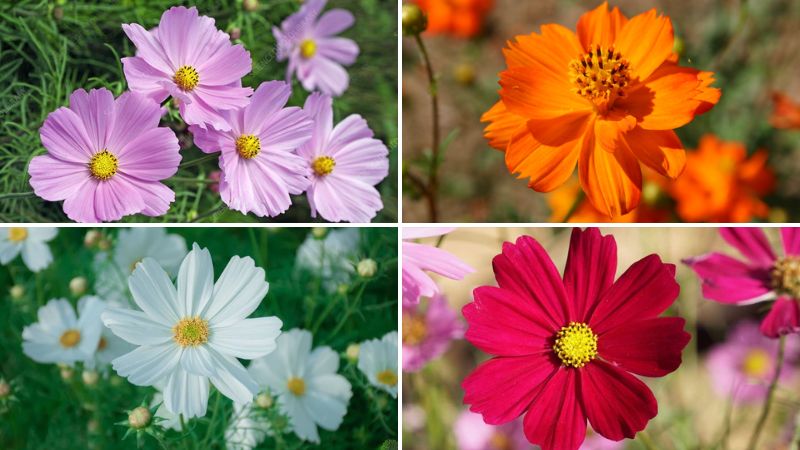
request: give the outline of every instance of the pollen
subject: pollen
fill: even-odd
[[[8,239],[12,242],[20,242],[25,240],[28,236],[28,232],[26,228],[13,227],[8,229]]]
[[[770,355],[763,349],[757,348],[751,350],[746,354],[741,366],[742,372],[749,377],[754,378],[763,378],[769,373],[770,365]]]
[[[334,169],[336,165],[335,161],[332,157],[328,156],[323,156],[315,158],[312,163],[312,167],[316,175],[321,176],[325,176],[331,173]]]
[[[780,293],[787,294],[796,299],[800,299],[800,257],[794,256],[788,256],[776,261],[771,273],[772,277],[772,287]]]
[[[427,325],[423,317],[416,315],[411,316],[404,316],[402,323],[403,327],[402,339],[404,344],[412,346],[415,346],[423,342],[428,333],[427,329]]]
[[[196,69],[190,66],[183,66],[178,69],[173,78],[176,85],[183,91],[191,91],[199,84],[199,75]]]
[[[629,62],[617,51],[613,47],[605,48],[598,45],[595,49],[573,60],[569,65],[569,77],[574,86],[573,91],[596,104],[611,105],[616,98],[624,96],[624,90],[630,82],[630,69]]]
[[[296,377],[291,377],[287,382],[287,388],[293,395],[298,396],[303,396],[306,390],[305,383],[303,379]]]
[[[255,157],[259,154],[261,149],[260,145],[260,141],[258,137],[254,135],[241,135],[236,141],[236,150],[243,158],[247,159],[251,159]]]
[[[303,58],[308,59],[312,57],[317,53],[317,47],[316,42],[310,39],[305,39],[300,45],[300,53]]]
[[[562,327],[557,334],[553,350],[562,362],[563,365],[576,368],[581,368],[597,356],[597,335],[595,335],[589,326],[583,323],[570,322],[568,326]]]
[[[187,317],[182,319],[172,328],[173,338],[181,347],[193,346],[198,346],[204,344],[208,341],[209,333],[208,322],[199,317]]]
[[[89,168],[92,176],[99,180],[104,181],[109,179],[117,173],[118,165],[118,161],[117,157],[107,150],[104,149],[93,155],[89,163]]]
[[[398,379],[397,374],[392,370],[387,369],[376,374],[376,378],[378,382],[389,387],[393,387],[397,385]]]
[[[81,334],[79,330],[75,329],[67,329],[61,336],[59,340],[62,347],[69,348],[76,347],[74,346],[78,345],[81,339]]]

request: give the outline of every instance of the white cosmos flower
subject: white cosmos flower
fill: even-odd
[[[0,229],[0,263],[5,265],[14,259],[21,253],[24,264],[33,272],[37,272],[49,266],[53,259],[52,254],[47,243],[56,237],[59,229],[50,227],[38,227],[32,228],[12,227],[8,228],[4,227]]]
[[[253,403],[245,404],[245,405],[234,403],[232,416],[225,434],[226,446],[227,450],[250,450],[254,448],[263,441],[270,430],[269,424],[264,420],[258,420],[258,418],[253,416]]]
[[[270,393],[276,396],[282,412],[289,417],[291,427],[299,438],[316,443],[320,442],[317,425],[329,431],[335,431],[340,425],[347,411],[347,406],[352,394],[351,385],[345,378],[337,373],[339,362],[338,354],[328,346],[318,347],[312,351],[312,334],[306,330],[294,329],[282,334],[277,340],[278,346],[276,351],[251,363],[248,370],[261,386],[269,389]]]
[[[321,277],[325,290],[330,293],[335,291],[339,285],[348,283],[355,272],[355,261],[359,246],[360,235],[358,228],[347,228],[343,229],[330,229],[324,238],[318,239],[310,233],[298,249],[296,260],[297,269],[311,272]]]
[[[172,429],[177,431],[181,431],[180,417],[179,415],[168,410],[163,401],[163,394],[160,392],[156,392],[150,404],[151,408],[157,405],[159,405],[155,413],[155,417],[163,419],[157,423],[163,427]]]
[[[114,306],[129,305],[128,279],[137,263],[147,257],[153,258],[172,278],[176,275],[181,262],[187,253],[187,246],[184,238],[176,234],[167,234],[166,229],[153,227],[140,227],[120,230],[114,250],[113,255],[107,252],[98,253],[94,263],[96,277],[95,292]]]
[[[115,334],[138,347],[131,352],[112,361],[114,370],[135,385],[148,386],[164,379],[164,402],[168,410],[188,418],[205,415],[209,392],[209,381],[224,395],[240,403],[250,402],[259,387],[236,358],[252,359],[266,355],[275,349],[282,322],[276,317],[247,318],[258,306],[268,290],[264,270],[255,266],[252,258],[233,256],[215,284],[210,252],[194,244],[193,248],[182,262],[175,287],[167,274],[153,258],[146,258],[139,263],[130,278],[129,285],[134,301],[141,311],[112,307],[102,314],[103,321]]]
[[[382,339],[374,339],[363,342],[360,346],[358,367],[368,379],[371,384],[389,393],[394,397],[397,398],[398,366],[397,362],[398,354],[398,333],[395,331],[385,334]]]
[[[23,350],[25,354],[34,360],[41,363],[64,363],[69,364],[91,358],[97,348],[101,333],[102,326],[100,315],[106,307],[106,303],[96,297],[89,297],[81,299],[83,307],[78,318],[71,304],[65,299],[53,299],[38,310],[38,317],[39,321],[24,328],[23,333]]]
[[[104,369],[111,365],[112,360],[120,356],[133,350],[134,346],[115,335],[109,328],[103,325],[98,315],[98,321],[101,325],[101,334],[95,352],[83,362],[88,369]],[[93,297],[84,297],[79,301],[78,306],[79,316],[82,316],[87,304],[87,300]]]

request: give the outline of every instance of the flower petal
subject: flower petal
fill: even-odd
[[[146,96],[155,102],[159,104],[165,100],[169,95],[169,91],[163,87],[161,83],[171,79],[171,75],[164,72],[148,64],[144,58],[136,57],[127,57],[121,59],[124,74],[130,90]],[[124,93],[120,98],[126,94]]]
[[[612,218],[626,214],[638,206],[641,191],[642,179],[641,169],[638,161],[629,150],[621,146],[610,152],[603,148],[596,137],[588,135],[584,139],[578,166],[581,185],[588,198],[596,209]]]
[[[158,181],[166,179],[174,175],[177,171],[181,159],[179,142],[173,130],[167,127],[158,127],[140,131],[138,137],[129,142],[118,152],[119,162],[119,171],[144,181]]]
[[[776,301],[767,315],[763,320],[760,326],[761,332],[766,336],[772,338],[777,338],[783,335],[800,332],[800,301],[789,297],[781,296]]]
[[[160,71],[167,74],[173,74],[177,71],[178,67],[169,60],[163,47],[154,34],[145,29],[139,24],[134,23],[130,24],[122,24],[122,28],[125,33],[137,48],[137,57],[141,58],[151,66]]]
[[[212,293],[214,289],[214,278],[213,265],[210,254],[207,248],[201,249],[195,242],[192,249],[182,262],[177,279],[177,289],[176,296],[178,308],[182,316],[202,316],[207,320],[211,321],[212,315],[206,313],[206,308],[212,298]]]
[[[163,394],[164,403],[167,409],[175,414],[183,414],[184,418],[201,417],[205,416],[206,412],[209,393],[209,381],[207,377],[191,374],[179,368],[172,373],[168,379]]]
[[[664,176],[675,179],[683,172],[686,164],[686,153],[678,136],[672,130],[660,131],[649,131],[637,126],[625,134],[621,142],[626,146],[639,161]]]
[[[49,201],[60,201],[73,196],[90,175],[87,169],[86,162],[80,163],[64,161],[49,155],[43,155],[32,158],[28,168],[30,176],[30,184],[37,196]]]
[[[217,376],[218,370],[214,363],[211,353],[206,346],[201,345],[197,346],[188,346],[183,348],[180,360],[181,368],[191,374],[209,377]]]
[[[253,359],[265,356],[276,349],[276,340],[281,331],[282,321],[276,317],[247,318],[231,326],[220,327],[212,325],[209,342],[214,349],[221,353],[239,358]]]
[[[238,360],[230,356],[223,355],[211,349],[210,353],[213,359],[213,363],[217,368],[217,375],[210,378],[211,383],[224,395],[237,403],[250,403],[259,390],[259,386]]]
[[[76,113],[66,107],[61,107],[50,113],[40,129],[40,137],[43,145],[51,156],[63,161],[81,164],[87,164],[97,149],[95,149],[82,121]]]
[[[291,95],[291,88],[285,81],[271,81],[261,83],[255,91],[251,98],[248,106],[244,108],[244,130],[251,133],[258,133],[263,127],[264,123],[285,106]]]
[[[540,394],[535,399],[526,413],[523,423],[525,435],[530,442],[540,446],[542,450],[578,449],[585,438],[586,432],[586,417],[578,397],[578,371],[562,368],[557,371],[540,390]]]
[[[108,149],[118,156],[124,153],[125,146],[140,137],[142,132],[158,127],[161,116],[161,111],[158,103],[136,92],[128,91],[117,98],[114,105],[114,113],[115,117],[114,126],[108,138]]]
[[[650,319],[638,320],[613,329],[598,337],[598,353],[602,359],[626,371],[649,377],[661,377],[677,369],[681,363],[681,352],[691,339],[690,335],[684,331],[685,319],[673,317],[658,317]]]
[[[783,227],[781,230],[781,235],[784,251],[786,256],[800,256],[800,228],[790,227]]]
[[[771,297],[772,288],[770,284],[771,276],[768,269],[753,268],[738,260],[723,254],[714,252],[709,254],[683,260],[683,262],[693,269],[702,281],[702,291],[705,298],[729,304],[753,303]]]
[[[137,305],[152,320],[170,328],[188,313],[178,301],[177,292],[168,274],[154,259],[148,257],[137,263],[129,279],[128,284],[133,298]]]
[[[173,334],[170,327],[163,324],[152,319],[144,312],[115,307],[109,307],[101,316],[104,325],[110,329],[116,335],[128,342],[137,345],[157,345],[172,342]]]
[[[267,293],[270,284],[265,279],[265,273],[263,269],[255,266],[253,258],[234,256],[228,263],[217,281],[213,286],[213,300],[205,312],[205,316],[213,328],[237,325],[254,311]]]
[[[592,111],[592,105],[587,101],[572,91],[572,87],[566,78],[566,70],[563,79],[552,75],[543,69],[535,70],[527,68],[512,68],[500,73],[500,97],[510,112],[520,115],[528,119],[536,118],[541,119],[554,119],[570,113]]]
[[[114,369],[120,376],[127,377],[130,382],[139,386],[150,386],[165,377],[178,366],[181,355],[180,347],[171,341],[154,346],[147,345],[138,347],[133,351],[113,360],[112,365]]]
[[[589,309],[602,294],[613,284],[617,266],[617,251],[615,239],[612,235],[602,236],[597,228],[588,228],[584,231],[574,227],[571,237],[567,262],[564,273],[564,284],[571,306],[571,320],[583,323],[589,320]]]
[[[771,267],[775,263],[776,257],[765,234],[760,228],[741,227],[739,228],[724,228],[720,229],[720,233],[725,241],[740,251],[742,255],[749,259],[752,264],[758,267]]]
[[[346,10],[342,9],[333,9],[326,12],[320,16],[314,27],[314,33],[316,37],[326,37],[338,34],[343,31],[351,27],[355,21],[353,14]]]
[[[90,141],[94,149],[98,151],[105,148],[110,134],[114,127],[115,118],[114,109],[114,95],[108,90],[104,88],[100,89],[93,89],[88,93],[83,89],[78,89],[73,92],[70,97],[70,109],[78,115],[83,123]]]
[[[640,80],[646,79],[673,54],[673,27],[669,17],[658,15],[654,8],[646,13],[637,15],[624,24],[618,33],[615,44],[617,50],[631,63],[631,67]]]
[[[481,122],[486,122],[490,123],[484,128],[484,137],[489,141],[489,145],[498,150],[505,151],[512,139],[516,131],[527,125],[524,117],[509,112],[501,99],[481,116]]]
[[[628,20],[616,6],[609,12],[606,1],[593,10],[583,14],[578,21],[576,29],[579,40],[584,49],[588,50],[599,45],[605,48],[613,46],[622,27],[626,24]]]

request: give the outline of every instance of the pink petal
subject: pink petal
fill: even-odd
[[[212,127],[221,131],[228,131],[232,128],[228,121],[228,116],[224,115],[221,111],[209,105],[200,96],[193,96],[191,103],[181,102],[179,106],[182,117],[187,124],[194,125],[204,128]]]
[[[77,190],[90,176],[86,163],[76,163],[63,161],[48,155],[34,157],[31,161],[28,171],[31,176],[30,183],[37,196],[49,201],[59,201],[71,197]]]
[[[325,37],[335,35],[351,27],[355,21],[353,14],[346,10],[342,9],[333,9],[324,13],[318,20],[314,28],[314,36],[319,37]]]
[[[409,242],[403,242],[403,271],[417,275],[416,282],[421,285],[420,294],[426,297],[432,297],[439,289],[424,271],[429,271],[443,276],[447,278],[458,280],[475,270],[455,256],[441,249],[431,246]]]
[[[763,320],[760,326],[761,332],[766,336],[772,338],[777,338],[783,335],[800,332],[800,304],[800,300],[793,299],[785,296],[781,296],[776,301],[767,315]]]
[[[316,40],[318,56],[319,55],[339,64],[349,66],[355,62],[359,53],[359,47],[354,41],[344,38],[327,38]]]
[[[372,138],[374,134],[367,124],[366,120],[359,115],[353,114],[344,119],[335,126],[330,136],[328,144],[328,149],[331,155],[335,156],[341,148],[354,141],[361,139],[367,139]]]
[[[283,151],[274,151],[268,149],[254,159],[257,165],[264,171],[268,171],[277,175],[282,179],[290,194],[297,195],[302,194],[309,187],[310,181],[307,177],[308,171],[305,161],[294,153]]]
[[[617,263],[617,254],[616,243],[612,235],[602,236],[597,228],[588,228],[584,231],[574,227],[571,237],[567,262],[564,273],[564,285],[568,296],[571,300],[571,313],[575,321],[584,323],[588,320],[591,310],[604,292],[613,284],[616,273]]]
[[[312,138],[298,149],[298,153],[310,160],[314,157],[319,155],[327,149],[329,138],[333,128],[333,121],[332,98],[324,94],[318,92],[314,92],[307,98],[303,109],[307,112],[313,121]]]
[[[159,104],[139,93],[127,91],[116,100],[114,108],[116,118],[113,129],[109,136],[107,148],[119,156],[126,145],[140,136],[142,132],[156,128],[160,121],[161,113]]]
[[[264,123],[273,115],[286,105],[291,95],[291,86],[282,81],[262,82],[250,99],[249,105],[244,109],[244,129],[251,133],[259,133]]]
[[[197,44],[189,41],[189,35],[198,20],[198,12],[195,7],[187,8],[180,6],[176,6],[169,9],[162,14],[159,24],[155,33],[165,52],[174,67],[179,67],[190,62],[187,57],[190,49]],[[211,28],[213,29],[213,19],[210,19]]]
[[[318,55],[311,59],[307,66],[301,65],[298,69],[298,77],[306,91],[312,91],[317,89],[321,92],[336,97],[340,96],[349,87],[349,77],[346,71],[342,66],[323,56]]]
[[[226,85],[240,80],[252,70],[252,60],[249,52],[241,45],[231,45],[219,49],[206,60],[199,63],[197,69],[200,76],[200,85],[205,86],[219,86]]]
[[[73,92],[70,97],[70,108],[80,117],[93,148],[97,151],[101,150],[105,148],[110,134],[114,126],[114,95],[108,90],[103,88],[101,89],[93,89],[88,93],[83,89],[79,89]]]
[[[383,207],[380,194],[371,184],[364,183],[354,178],[347,178],[333,173],[322,179],[316,181],[308,193],[309,202],[312,209],[312,217],[318,213],[326,220],[332,222],[346,221],[356,223],[369,223]]]
[[[169,92],[161,85],[161,82],[172,80],[171,76],[149,65],[143,58],[137,57],[127,57],[121,59],[123,66],[124,74],[130,90],[147,96],[159,104],[169,96]]]
[[[215,130],[214,128],[204,129],[196,125],[190,125],[189,130],[192,135],[194,143],[199,149],[206,153],[212,153],[220,151],[222,146],[221,141],[223,139],[230,139],[228,133]]]
[[[201,98],[204,104],[211,105],[218,110],[226,110],[242,108],[248,105],[250,101],[248,97],[254,91],[249,87],[213,86],[200,85],[191,92],[192,99]]]
[[[119,171],[133,177],[146,181],[158,181],[166,179],[174,175],[177,171],[181,160],[180,147],[177,137],[172,129],[165,127],[158,127],[144,131],[135,139],[131,141],[118,153],[119,163]]]
[[[457,229],[453,227],[416,227],[412,228],[402,228],[402,240],[411,239],[416,239],[443,236]]]
[[[83,164],[87,164],[95,151],[83,123],[77,114],[69,109],[62,107],[49,114],[40,130],[40,135],[43,145],[52,156],[61,160]]]
[[[753,268],[738,260],[726,255],[718,253],[709,254],[687,259],[682,261],[692,268],[702,280],[703,297],[728,304],[752,303],[773,297],[770,283],[771,277],[769,269]]]
[[[274,217],[286,211],[291,204],[288,189],[279,176],[270,170],[265,170],[254,161],[243,159],[233,155],[222,154],[221,161],[221,167],[223,171],[223,178],[220,184],[220,194],[222,199],[230,208],[246,214],[252,212],[261,217],[267,216]]]
[[[785,255],[790,256],[800,256],[800,228],[790,227],[781,228],[781,234]]]
[[[175,193],[170,188],[159,182],[149,182],[130,177],[123,174],[117,174],[129,184],[135,187],[145,203],[141,213],[148,216],[155,217],[163,215],[168,211],[170,205],[175,199]]]
[[[724,228],[720,230],[720,234],[728,243],[736,248],[756,266],[771,267],[774,263],[776,258],[773,252],[765,234],[761,229],[748,227],[749,228]]]
[[[134,23],[132,24],[122,24],[123,30],[128,37],[133,42],[137,49],[137,56],[145,60],[152,67],[164,73],[174,75],[179,67],[172,63],[169,59],[161,43],[157,40],[156,36],[145,29],[139,24]]]
[[[585,439],[586,431],[586,417],[578,397],[578,374],[576,370],[562,368],[558,370],[541,390],[541,394],[534,400],[524,419],[523,423],[525,434],[530,442],[540,446],[542,450],[577,450]]]
[[[388,150],[382,141],[374,139],[360,139],[346,145],[337,151],[334,157],[336,165],[332,175],[336,177],[355,179],[370,185],[376,185],[386,178],[389,170]]]
[[[625,325],[614,329],[598,337],[598,352],[602,359],[623,369],[643,376],[656,377],[663,376],[677,369],[681,363],[681,352],[691,339],[690,335],[684,331],[685,319],[673,317],[658,317],[631,322]]]
[[[77,186],[71,196],[66,198],[63,204],[63,210],[71,220],[78,222],[89,223],[96,223],[100,221],[95,211],[95,193],[97,186],[100,182],[88,175],[82,183]]]
[[[281,109],[272,115],[261,125],[261,129],[258,133],[261,141],[262,149],[269,149],[270,152],[293,152],[299,147],[304,144],[311,138],[311,134],[313,123],[307,113],[298,107],[290,107]]]
[[[102,222],[118,220],[127,215],[134,214],[141,212],[145,206],[143,198],[135,186],[130,183],[123,177],[117,175],[106,181],[102,181],[97,183],[94,194],[94,206],[97,219]]]

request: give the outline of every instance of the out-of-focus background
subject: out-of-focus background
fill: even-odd
[[[692,339],[683,352],[683,362],[678,370],[662,378],[643,378],[658,400],[659,414],[645,428],[651,443],[639,439],[623,441],[616,445],[595,435],[588,437],[582,450],[683,449],[744,449],[763,405],[763,397],[732,403],[727,387],[732,366],[742,371],[758,367],[758,347],[765,342],[757,333],[757,327],[770,305],[761,303],[749,306],[727,306],[702,298],[699,278],[680,260],[716,250],[740,259],[739,254],[720,238],[717,228],[601,228],[602,235],[612,234],[617,241],[618,255],[617,278],[633,263],[652,253],[658,254],[663,261],[677,265],[676,278],[681,287],[680,295],[666,315],[683,317]],[[403,373],[403,443],[405,449],[426,450],[519,450],[533,448],[523,439],[510,439],[499,432],[508,433],[508,429],[484,432],[482,419],[466,416],[461,383],[468,374],[489,357],[462,339],[455,339],[441,357],[431,360],[419,372]],[[467,326],[459,310],[472,300],[472,289],[482,285],[496,285],[491,262],[506,241],[514,242],[520,235],[531,235],[542,244],[562,274],[565,267],[571,228],[460,228],[445,236],[439,247],[456,256],[474,268],[475,272],[458,281],[433,275],[449,305],[457,314],[459,322]],[[798,443],[797,420],[800,409],[800,373],[796,372],[800,347],[798,335],[787,340],[787,362],[766,427],[762,433],[758,449],[775,450],[795,449]],[[715,353],[740,361],[724,369],[708,357]],[[781,249],[778,228],[771,228],[767,233],[775,249]],[[437,245],[437,238],[419,240],[424,244]],[[744,332],[743,327],[756,334]]]
[[[577,198],[577,183],[557,191],[553,196],[528,189],[526,180],[518,180],[506,169],[503,152],[492,149],[484,138],[480,116],[498,100],[498,73],[506,68],[502,50],[513,37],[539,31],[541,24],[558,23],[574,31],[579,16],[603,3],[599,0],[474,0],[463,2],[440,0],[407,0],[428,8],[447,3],[463,5],[461,12],[451,11],[453,27],[450,32],[422,33],[437,74],[441,108],[442,134],[446,147],[440,167],[439,222],[526,222],[563,221]],[[610,0],[609,7],[618,6],[628,18],[654,8],[671,18],[680,46],[680,64],[714,72],[723,97],[713,109],[677,131],[687,151],[696,148],[702,134],[713,133],[726,141],[740,141],[750,154],[763,147],[768,153],[768,167],[776,173],[776,185],[753,194],[769,206],[751,220],[797,221],[800,217],[800,183],[796,182],[800,167],[800,132],[773,128],[769,120],[774,108],[773,92],[782,92],[795,102],[800,102],[800,39],[796,38],[800,17],[800,2],[787,0]],[[421,222],[430,221],[426,200],[408,176],[424,177],[431,145],[431,114],[426,75],[413,37],[403,39],[403,119],[404,221]],[[676,199],[660,191],[658,183],[645,184],[642,202],[648,202],[646,214],[626,220],[651,221],[692,221],[676,215]],[[601,221],[577,212],[571,219],[583,222]],[[745,180],[731,180],[747,192],[754,189]],[[445,16],[440,5],[437,17]]]

